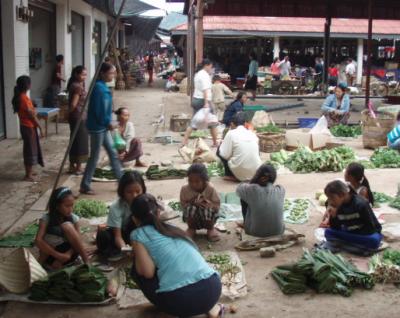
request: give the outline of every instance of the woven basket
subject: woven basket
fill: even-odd
[[[375,149],[387,145],[387,134],[393,129],[395,122],[395,115],[390,113],[384,112],[380,112],[376,114],[376,118],[372,118],[369,114],[369,110],[363,110],[362,115],[363,147],[367,149]]]
[[[286,143],[285,134],[278,133],[258,133],[257,135],[259,139],[259,143],[260,151],[263,152],[270,153],[280,151],[280,150],[285,148],[286,147]]]

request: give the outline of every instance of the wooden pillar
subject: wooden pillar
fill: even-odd
[[[332,11],[331,1],[327,0],[326,3],[326,19],[325,23],[324,42],[324,62],[323,81],[326,93],[327,92],[328,86],[328,69],[330,64],[331,48],[331,40],[330,35],[331,31]]]
[[[204,0],[197,0],[196,17],[196,42],[195,40],[196,46],[196,65],[202,62],[203,58],[204,42],[203,21],[204,4]]]
[[[370,97],[370,82],[371,74],[372,52],[372,37],[373,19],[372,15],[373,5],[373,0],[369,0],[368,7],[368,30],[367,51],[367,57],[366,78],[366,90],[365,103],[365,107],[368,108],[369,107]]]

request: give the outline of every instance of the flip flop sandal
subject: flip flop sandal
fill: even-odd
[[[223,318],[225,315],[225,308],[224,304],[218,304],[219,308],[220,306],[220,312],[219,310],[218,317],[219,317]]]

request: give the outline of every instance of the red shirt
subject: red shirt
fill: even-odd
[[[331,68],[331,66],[328,70],[329,76],[334,77],[338,77],[338,69],[335,67]]]
[[[281,74],[280,73],[279,63],[272,63],[271,66],[271,70],[272,74],[277,75]]]
[[[20,97],[20,102],[18,114],[20,120],[20,124],[23,126],[31,128],[35,128],[36,126],[35,122],[34,121],[31,117],[30,112],[36,113],[36,111],[29,97],[25,94],[21,94]]]

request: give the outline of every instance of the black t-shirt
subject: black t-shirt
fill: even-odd
[[[331,228],[338,230],[343,230],[351,233],[369,235],[377,232],[381,232],[382,228],[377,219],[368,201],[364,198],[358,195],[353,194],[351,199],[349,203],[344,204],[340,207],[338,209],[336,217],[330,217],[330,222]]]

